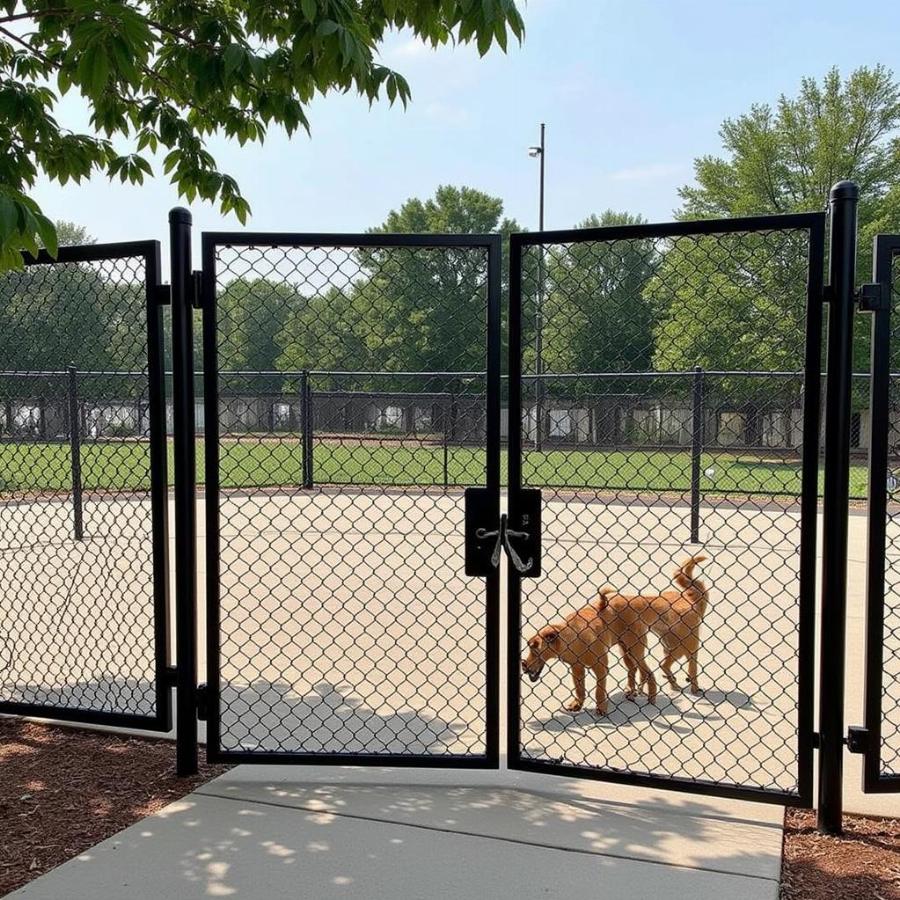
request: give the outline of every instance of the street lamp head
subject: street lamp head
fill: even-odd
[[[542,148],[539,146],[532,146],[528,148],[528,155],[533,158],[539,157],[542,153]]]

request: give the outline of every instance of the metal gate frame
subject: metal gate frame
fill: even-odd
[[[512,769],[795,806],[810,807],[813,795],[816,558],[820,409],[822,374],[825,229],[826,214],[808,213],[524,233],[517,233],[510,236],[509,359],[509,518],[512,527],[519,528],[528,504],[522,484],[521,386],[522,378],[522,276],[523,248],[550,243],[573,243],[578,241],[659,238],[784,229],[808,229],[809,241],[804,372],[804,392],[798,617],[797,793],[767,789],[694,780],[685,778],[598,769],[524,758],[521,752],[520,679],[522,576],[512,564],[508,568],[507,701],[507,766]]]
[[[36,257],[25,256],[25,267],[73,263],[93,262],[139,257],[143,257],[145,278],[149,439],[149,457],[154,609],[155,703],[156,714],[152,716],[24,703],[0,702],[0,713],[47,718],[62,721],[163,732],[172,730],[172,710],[169,671],[169,634],[168,491],[162,308],[168,301],[168,290],[161,283],[160,242],[155,240],[147,240],[61,247],[55,257],[42,249]]]
[[[868,473],[868,511],[866,595],[864,738],[862,790],[867,793],[900,792],[900,774],[885,775],[881,773],[881,749],[883,716],[884,628],[886,553],[887,485],[890,423],[891,310],[893,297],[893,261],[900,256],[900,235],[878,235],[875,241],[873,263],[873,280],[878,294],[865,306],[872,314],[871,338],[870,415],[870,439]]]
[[[440,755],[229,751],[221,749],[220,684],[220,586],[219,387],[216,288],[216,250],[220,245],[241,246],[328,248],[414,248],[419,247],[482,248],[487,252],[486,343],[486,468],[485,472],[486,514],[500,522],[500,384],[501,344],[500,295],[502,242],[500,234],[371,234],[204,232],[201,237],[200,305],[203,324],[204,443],[205,468],[207,682],[205,702],[207,725],[207,757],[209,762],[338,765],[495,769],[499,767],[500,590],[499,572],[496,568],[485,577],[485,755]]]

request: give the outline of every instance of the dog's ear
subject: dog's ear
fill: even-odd
[[[557,630],[551,627],[549,627],[542,630],[541,635],[544,642],[551,645],[555,643],[559,638],[559,634]]]

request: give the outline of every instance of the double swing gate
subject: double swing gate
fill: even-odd
[[[813,802],[813,756],[820,754],[820,824],[838,828],[843,747],[864,753],[867,791],[900,787],[900,651],[895,414],[891,309],[900,239],[880,237],[873,283],[855,291],[855,188],[844,184],[833,191],[827,283],[825,213],[513,234],[505,251],[499,235],[363,235],[204,233],[193,272],[188,213],[172,212],[171,288],[159,284],[158,247],[153,243],[65,249],[2,278],[0,318],[17,337],[0,343],[0,385],[6,400],[0,454],[3,670],[0,711],[169,729],[169,687],[177,687],[179,771],[195,767],[199,711],[211,760],[498,768],[562,774],[805,806]],[[845,734],[843,666],[848,577],[854,603],[861,574],[848,567],[847,547],[862,519],[848,514],[850,481],[857,496],[862,466],[850,462],[851,425],[869,441],[866,722]],[[34,347],[41,315],[70,331],[111,338],[94,354],[72,355],[85,341]],[[853,313],[856,303],[872,317],[871,372],[853,376]],[[169,617],[168,457],[174,472],[174,615]]]

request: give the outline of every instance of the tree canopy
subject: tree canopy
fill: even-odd
[[[523,25],[515,0],[285,0],[261,3],[253,0],[213,0],[200,4],[161,0],[140,3],[115,0],[1,0],[0,17],[0,270],[21,267],[23,249],[34,254],[41,243],[54,253],[57,243],[55,229],[28,193],[40,174],[63,184],[99,173],[137,184],[153,172],[153,156],[162,156],[162,168],[189,203],[197,197],[216,202],[244,222],[250,207],[233,178],[218,168],[206,145],[210,136],[221,134],[242,143],[263,141],[269,127],[280,126],[289,133],[310,127],[306,110],[317,95],[354,90],[372,102],[385,95],[390,102],[408,102],[411,87],[400,73],[382,64],[379,49],[391,29],[407,28],[430,45],[474,42],[482,56],[495,44],[505,50],[510,34],[521,40]],[[90,111],[90,131],[73,132],[57,119],[58,98],[70,91],[78,92]]]
[[[342,287],[331,285],[295,306],[277,340],[283,350],[277,362],[280,369],[325,368],[418,372],[439,371],[482,371],[485,367],[487,258],[482,250],[467,248],[390,248],[359,248],[351,260],[343,260],[341,270],[348,282]],[[519,228],[516,222],[504,217],[502,200],[469,187],[440,186],[432,199],[408,199],[399,209],[391,211],[382,224],[370,230],[374,233],[509,233]]]

